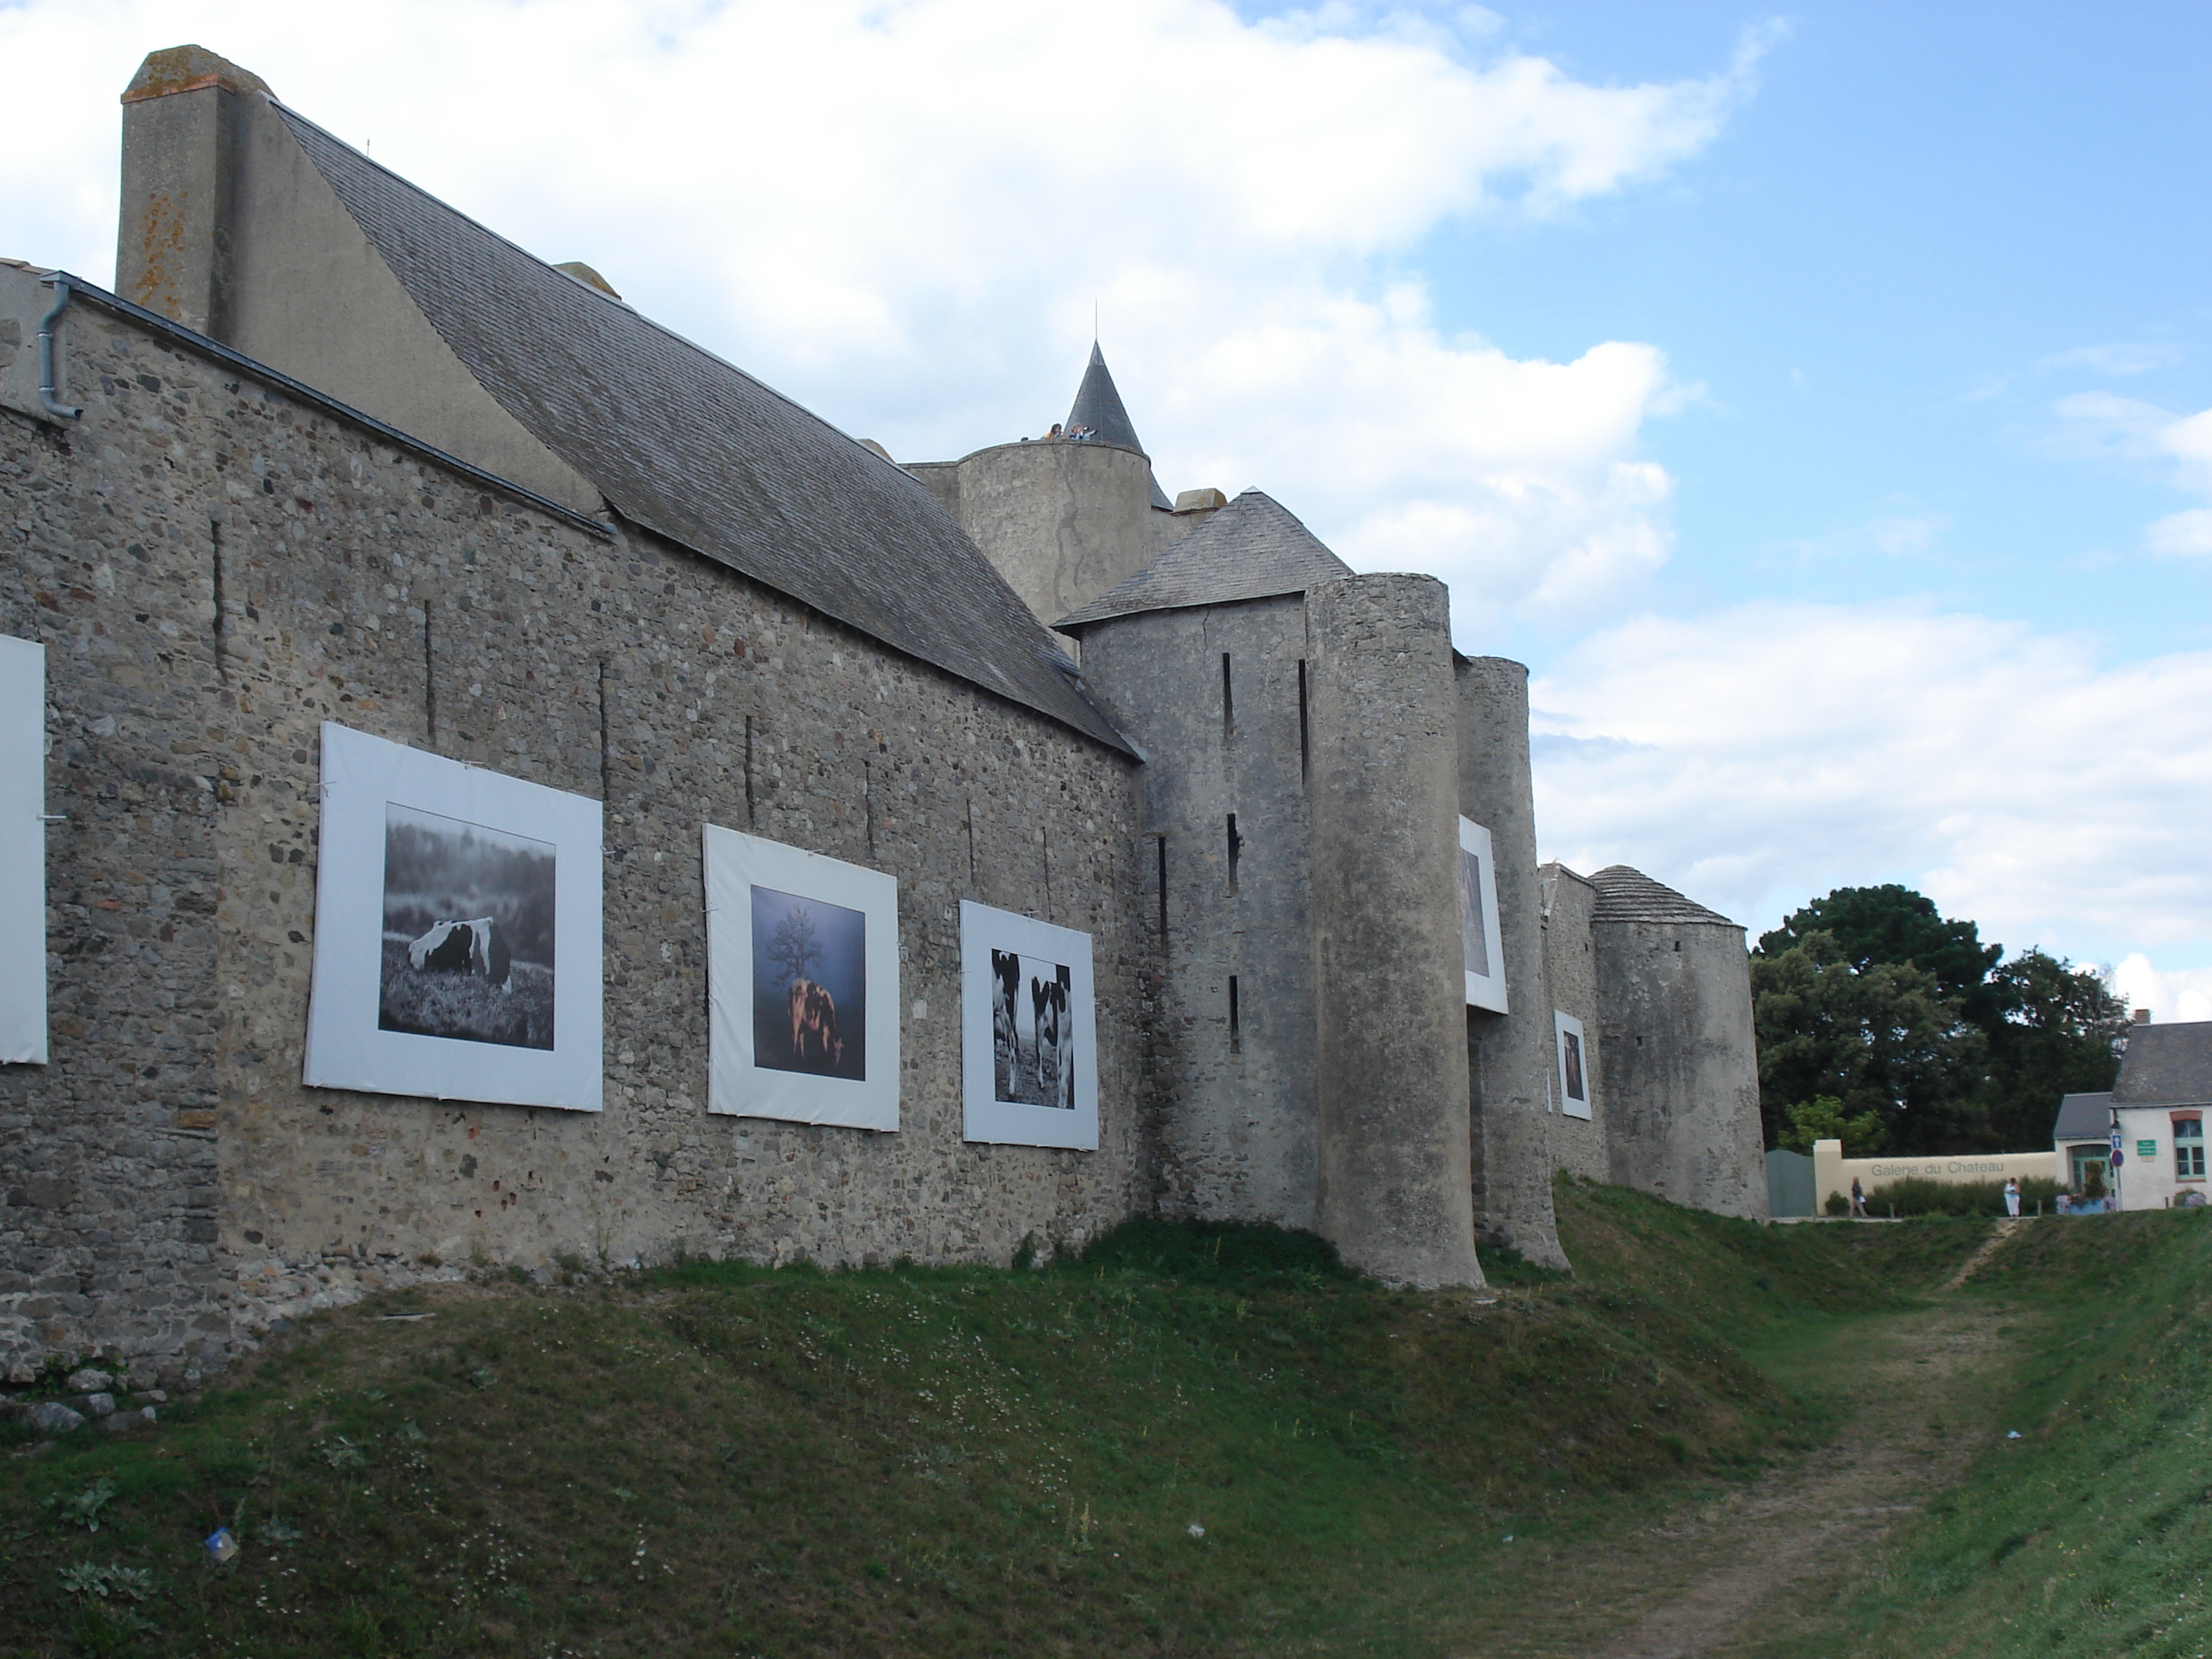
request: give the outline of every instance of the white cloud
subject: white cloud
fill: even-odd
[[[1753,87],[1773,27],[1749,31],[1729,64],[1685,82],[1595,86],[1496,43],[1480,8],[1455,20],[1337,4],[1255,25],[1216,0],[1127,0],[1113,7],[1026,7],[1000,0],[892,0],[892,3],[384,0],[336,10],[246,0],[34,0],[0,9],[0,56],[40,67],[37,119],[20,121],[4,164],[14,252],[103,276],[111,269],[118,93],[145,50],[191,39],[258,71],[295,107],[550,259],[587,259],[638,305],[901,455],[944,456],[1042,428],[1065,410],[1099,306],[1109,355],[1168,486],[1269,487],[1363,565],[1425,563],[1490,601],[1571,611],[1664,561],[1670,545],[1666,475],[1636,453],[1642,422],[1678,398],[1653,347],[1600,341],[1569,362],[1527,362],[1437,327],[1414,260],[1424,236],[1470,216],[1544,220],[1656,178],[1709,144]]]
[[[2135,375],[2176,364],[2182,356],[2178,348],[2169,343],[2123,342],[2080,347],[2047,356],[2036,362],[2035,369],[2045,373],[2077,368],[2112,376]]]
[[[2034,944],[2080,958],[2110,960],[2129,948],[2198,949],[2212,932],[2212,872],[2199,827],[2212,816],[2212,652],[2107,665],[2087,638],[2038,634],[2025,625],[1901,602],[1856,607],[1754,603],[1692,621],[1646,617],[1588,638],[1535,684],[1538,812],[1547,853],[1581,868],[1628,861],[1759,930],[1831,887],[1905,880],[2015,951]]]
[[[2180,416],[2148,402],[2096,392],[2061,398],[2053,407],[2062,423],[2046,447],[2065,458],[2151,464],[2176,489],[2212,498],[2212,410]],[[2163,516],[2147,527],[2144,544],[2154,553],[2174,556],[2212,556],[2212,510],[2190,509]]]
[[[2212,968],[2163,971],[2154,966],[2147,956],[2135,952],[2120,962],[2112,975],[2113,988],[2130,1009],[2148,1009],[2157,1023],[2212,1021]]]

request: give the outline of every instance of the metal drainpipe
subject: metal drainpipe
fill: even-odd
[[[40,400],[46,412],[58,417],[73,420],[82,416],[82,410],[60,402],[57,394],[58,380],[54,327],[70,303],[71,291],[67,277],[58,276],[52,279],[56,296],[52,306],[41,319],[38,336]]]

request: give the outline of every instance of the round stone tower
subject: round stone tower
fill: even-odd
[[[1737,1216],[1767,1218],[1755,1040],[1744,929],[1629,866],[1614,865],[1589,878],[1597,893],[1592,923],[1601,1047],[1607,1063],[1608,1159],[1613,1180],[1678,1202]]]

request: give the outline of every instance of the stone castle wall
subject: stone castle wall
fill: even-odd
[[[1542,905],[1537,884],[1536,839],[1528,737],[1527,669],[1505,659],[1476,658],[1455,663],[1459,812],[1491,831],[1510,1014],[1466,1009],[1466,1047],[1474,1118],[1473,1166],[1475,1210],[1487,1240],[1515,1249],[1531,1261],[1558,1269],[1568,1265],[1557,1237],[1552,1193],[1553,1114],[1546,1112],[1553,1052],[1553,1024],[1545,988]]]
[[[1765,1220],[1768,1213],[1759,1118],[1753,1011],[1743,930],[1723,921],[1595,921],[1592,927],[1609,1105],[1607,1137],[1611,1179],[1681,1204]]]
[[[1539,880],[1544,897],[1544,975],[1552,1008],[1574,1017],[1583,1023],[1584,1079],[1592,1114],[1589,1121],[1570,1116],[1561,1109],[1550,1125],[1554,1167],[1599,1182],[1611,1180],[1607,1140],[1607,1103],[1592,933],[1595,894],[1589,881],[1557,863],[1544,866]],[[1555,1079],[1554,1106],[1565,1106]]]
[[[1127,1215],[1141,1200],[1137,1047],[1150,944],[1127,833],[1135,811],[1133,763],[1041,717],[884,649],[714,563],[641,534],[604,534],[385,440],[138,324],[80,301],[64,324],[71,397],[86,414],[66,429],[0,411],[0,629],[47,646],[49,678],[49,858],[52,1063],[0,1070],[0,1117],[11,1148],[0,1220],[0,1355],[88,1346],[214,1352],[272,1312],[441,1262],[625,1259],[684,1249],[760,1258],[1006,1260],[1026,1235],[1075,1242]],[[326,720],[606,801],[606,1110],[598,1115],[313,1090],[299,1083],[314,920],[319,722]],[[702,819],[884,869],[901,879],[902,1128],[885,1135],[707,1115]],[[1092,933],[1099,1002],[1101,1149],[1091,1154],[961,1141],[957,906],[966,896]]]
[[[1304,1229],[1317,1226],[1314,1073],[1316,1021],[1304,684],[1309,652],[1304,599],[1295,594],[1234,604],[1145,612],[1108,619],[1085,630],[1085,681],[1115,724],[1145,754],[1139,850],[1145,918],[1159,948],[1163,976],[1156,1073],[1158,1207],[1168,1216],[1263,1219]],[[1230,869],[1229,824],[1235,817],[1237,867]],[[1164,874],[1165,936],[1159,934]]]

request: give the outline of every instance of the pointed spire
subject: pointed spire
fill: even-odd
[[[1089,362],[1067,419],[1068,428],[1086,428],[1095,434],[1097,441],[1145,453],[1097,343],[1094,343]]]
[[[1094,340],[1092,353],[1067,419],[1067,429],[1087,428],[1097,441],[1149,455],[1137,435],[1097,343]],[[1153,506],[1170,511],[1172,506],[1155,478],[1150,486]]]

